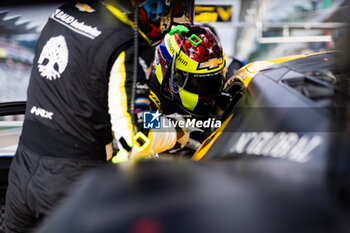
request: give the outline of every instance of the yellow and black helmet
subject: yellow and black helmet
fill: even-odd
[[[158,80],[166,90],[178,104],[191,113],[201,115],[207,115],[214,112],[215,101],[222,89],[224,80],[225,64],[223,50],[216,36],[211,32],[209,28],[199,25],[179,25],[171,30],[165,37],[161,44],[157,47],[156,52],[155,64],[156,74]]]

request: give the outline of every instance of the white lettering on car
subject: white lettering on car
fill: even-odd
[[[242,133],[236,143],[232,147],[229,151],[231,153],[237,153],[241,154],[244,153],[261,156],[267,156],[277,158],[287,159],[298,162],[303,163],[309,161],[309,154],[320,145],[322,144],[322,139],[320,136],[316,135],[311,136],[307,135],[300,136],[296,133],[292,132],[288,133],[284,132],[280,132],[276,133],[272,132],[249,132],[245,133]]]

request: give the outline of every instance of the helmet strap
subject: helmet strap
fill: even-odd
[[[173,83],[175,70],[176,70],[176,65],[177,53],[174,53],[173,60],[174,58],[174,61],[171,66],[170,83],[171,84]],[[170,85],[170,90],[171,88],[172,93],[178,94],[179,93],[183,90],[186,85],[188,80],[189,74],[187,74],[187,75],[182,86],[183,87],[179,87],[179,90],[176,91],[173,86],[174,85]],[[180,49],[179,53],[181,51]]]
[[[174,99],[172,94],[169,93],[168,90],[170,87],[170,83],[169,85],[172,70],[171,67],[172,67],[174,62],[175,62],[173,58],[172,58],[168,68],[163,78],[161,85],[161,93],[166,97],[171,100],[173,100]]]

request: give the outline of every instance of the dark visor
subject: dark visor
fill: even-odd
[[[186,91],[197,94],[202,97],[210,96],[219,94],[221,90],[223,82],[223,76],[221,72],[218,73],[214,75],[208,76],[194,76],[193,74],[189,74],[179,70],[176,70],[176,74],[174,77],[174,82],[181,90],[182,86]],[[185,77],[188,76],[187,78]]]

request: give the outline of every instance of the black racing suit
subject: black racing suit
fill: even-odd
[[[70,2],[62,6],[52,14],[43,30],[37,43],[28,90],[27,105],[23,129],[18,148],[12,163],[9,176],[9,183],[6,200],[6,212],[5,223],[7,232],[30,232],[69,192],[69,187],[86,171],[106,163],[106,153],[105,146],[112,141],[112,129],[116,138],[120,144],[129,143],[133,135],[133,127],[129,109],[133,72],[134,57],[133,37],[134,31],[119,10],[109,5],[105,5],[97,1],[81,2]],[[139,34],[139,53],[138,82],[142,84],[145,80],[147,69],[153,59],[153,51],[147,39]]]

